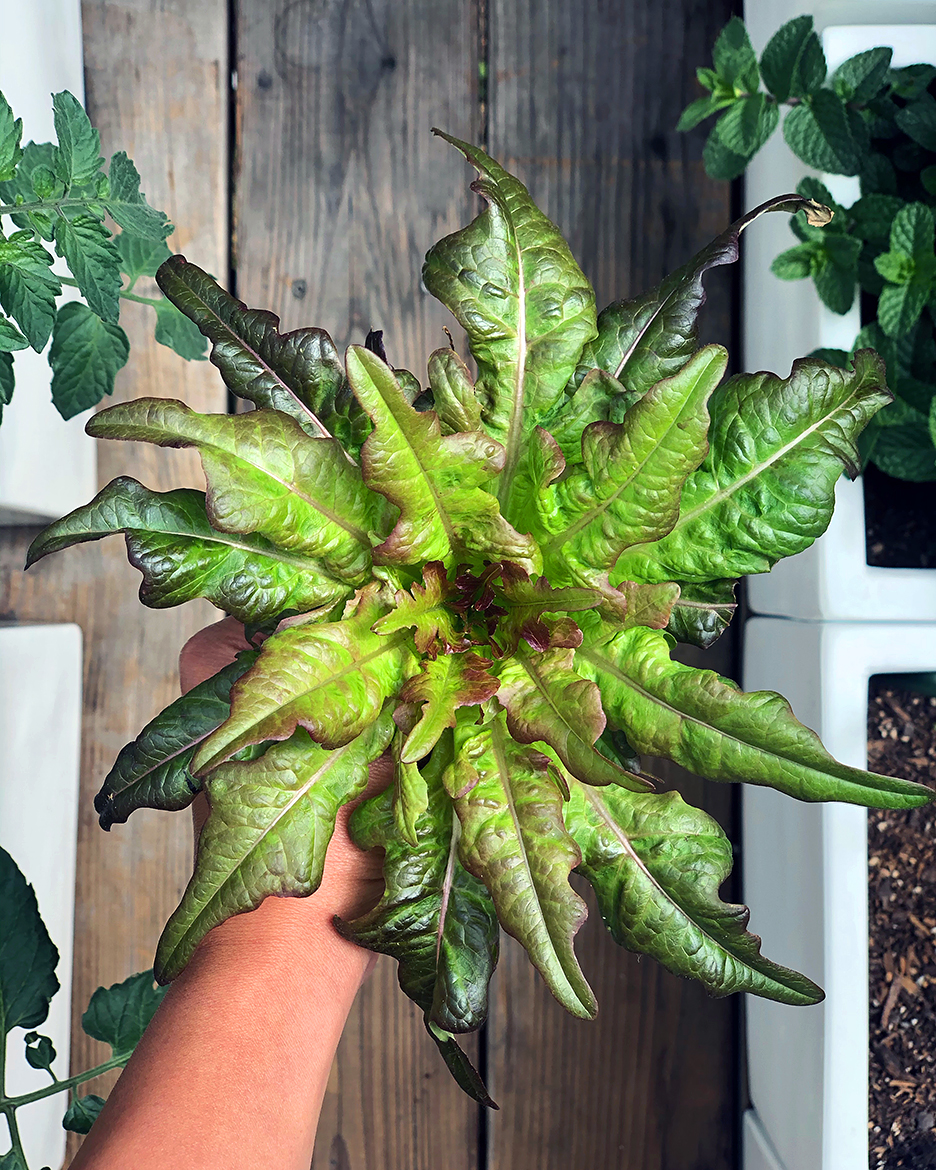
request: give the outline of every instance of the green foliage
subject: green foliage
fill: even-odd
[[[163,296],[143,296],[133,290],[140,278],[150,279],[170,253],[164,239],[174,230],[164,213],[151,207],[140,190],[140,175],[124,151],[114,153],[105,174],[99,136],[78,100],[67,91],[52,96],[57,143],[19,145],[23,128],[0,93],[0,218],[9,217],[16,230],[0,237],[0,305],[7,317],[0,315],[0,410],[12,400],[15,372],[7,353],[30,345],[38,353],[48,348],[53,403],[65,420],[88,409],[113,392],[116,375],[129,359],[129,341],[119,322],[121,303],[130,300],[150,305],[155,310],[155,339],[190,361],[205,358],[205,337]],[[51,270],[54,259],[50,243],[72,275],[63,278]],[[76,289],[82,300],[60,301],[64,284]],[[114,236],[106,219],[107,215],[122,230]]]
[[[239,416],[202,416],[171,400],[145,399],[101,411],[87,427],[93,435],[198,449],[209,490],[155,493],[124,477],[37,537],[29,563],[68,545],[124,531],[146,605],[163,606],[200,596],[268,633],[263,645],[171,705],[119,757],[96,803],[105,828],[139,807],[182,808],[202,786],[211,802],[193,877],[157,948],[158,978],[174,979],[212,926],[273,896],[313,894],[339,808],[362,793],[369,763],[386,751],[393,782],[354,810],[350,831],[361,848],[384,850],[384,895],[373,912],[337,927],[359,943],[398,959],[401,986],[423,1012],[427,1028],[458,1083],[483,1104],[494,1105],[454,1037],[483,1023],[501,926],[521,942],[556,997],[576,1016],[593,1018],[597,1005],[573,949],[587,907],[568,881],[574,869],[591,881],[615,939],[722,994],[743,989],[788,1003],[816,1003],[822,993],[811,981],[762,957],[743,908],[719,900],[731,849],[717,825],[643,774],[640,754],[664,755],[713,780],[764,784],[800,798],[908,808],[931,800],[928,788],[838,765],[777,694],[744,694],[734,684],[671,658],[676,640],[709,646],[733,617],[736,579],[804,549],[828,526],[837,476],[858,469],[857,436],[888,398],[881,359],[869,351],[800,360],[789,378],[741,374],[723,383],[728,354],[697,339],[705,271],[738,259],[740,231],[768,210],[796,213],[803,246],[834,254],[820,233],[832,214],[810,193],[779,198],[748,214],[651,291],[596,314],[593,293],[564,243],[519,182],[476,148],[454,142],[476,168],[487,209],[428,253],[424,280],[464,324],[479,379],[451,348],[430,355],[429,392],[385,362],[377,336],[339,358],[327,333],[312,328],[281,336],[275,316],[242,306],[183,257],[166,258],[156,277],[164,292],[212,343],[212,358],[230,388],[260,408]],[[755,86],[757,65],[739,21],[720,40],[710,89]],[[789,87],[812,87],[819,70],[806,28],[790,64],[778,52],[773,71]],[[122,252],[125,267],[144,272],[154,259],[135,246]],[[870,233],[883,209],[866,205]]]
[[[835,216],[826,226],[808,225],[799,215],[790,223],[801,243],[777,256],[771,270],[783,280],[812,279],[822,302],[835,313],[846,314],[860,291],[874,310],[875,326],[864,328],[854,348],[872,344],[886,360],[888,382],[896,400],[876,417],[862,442],[862,455],[891,475],[913,481],[936,480],[936,447],[928,420],[936,388],[936,267],[933,214],[936,207],[936,68],[928,65],[891,69],[892,49],[876,47],[846,60],[830,78],[812,17],[804,14],[782,25],[765,47],[757,69],[747,64],[745,87],[736,83],[737,64],[725,45],[745,45],[743,23],[733,17],[719,38],[714,51],[715,68],[698,70],[699,83],[710,93],[685,109],[677,128],[688,131],[715,113],[720,115],[708,137],[702,157],[711,178],[737,179],[780,122],[782,104],[790,107],[783,119],[783,137],[800,160],[821,172],[860,176],[861,196],[850,208],[837,207],[817,179],[804,179],[796,190],[833,208]]]
[[[52,1068],[57,1056],[50,1038],[33,1030],[46,1020],[51,999],[60,988],[55,972],[59,956],[42,921],[34,892],[10,855],[0,848],[0,1111],[6,1119],[12,1149],[0,1158],[2,1170],[28,1170],[17,1123],[16,1111],[46,1097],[68,1091],[71,1099],[61,1125],[67,1130],[87,1134],[104,1105],[104,1099],[96,1095],[76,1096],[73,1089],[107,1071],[126,1064],[166,991],[155,985],[152,971],[142,972],[118,984],[95,991],[82,1018],[82,1027],[89,1036],[111,1045],[111,1057],[102,1064],[60,1081]],[[23,1036],[26,1061],[33,1068],[48,1073],[51,1084],[18,1096],[6,1096],[3,1087],[9,1035],[15,1028],[28,1029]]]

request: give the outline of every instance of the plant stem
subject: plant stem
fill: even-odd
[[[129,1059],[130,1053],[114,1057],[95,1067],[46,1087],[17,1097],[0,1097],[0,1112],[5,1112],[12,1122],[12,1112],[18,1108],[79,1085],[115,1068],[123,1067]]]
[[[127,290],[120,290],[118,295],[123,299],[145,304],[154,305],[164,298],[150,298],[131,293],[128,288]],[[72,278],[62,276],[58,278],[62,284],[70,287],[79,288],[78,282]]]
[[[89,197],[85,198],[64,198],[56,200],[25,202],[18,205],[6,205],[0,206],[0,216],[41,211],[60,211],[64,208],[71,207],[84,207],[91,203],[101,203],[97,198]]]
[[[17,1154],[24,1168],[26,1166],[25,1153],[22,1144],[17,1122],[15,1117],[14,1106],[4,1110],[7,1120],[12,1147],[11,1153]]]

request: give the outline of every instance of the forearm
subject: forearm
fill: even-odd
[[[192,1170],[308,1170],[317,1122],[334,1054],[351,1004],[367,971],[370,955],[337,936],[328,911],[312,900],[268,898],[256,912],[235,917],[210,933],[167,995],[72,1166],[72,1170],[147,1169],[179,1164],[180,1152]]]

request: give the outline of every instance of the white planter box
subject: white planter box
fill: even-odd
[[[57,973],[61,988],[52,1001],[49,1018],[38,1030],[52,1038],[58,1056],[54,1068],[60,1079],[68,1076],[70,1039],[82,674],[82,635],[78,626],[70,624],[0,626],[0,827],[0,845],[10,853],[35,890],[41,914],[60,955]],[[17,1115],[29,1166],[58,1168],[64,1158],[66,1135],[60,1124],[68,1103],[64,1093],[25,1107]],[[8,1039],[7,1091],[14,1096],[48,1085],[47,1074],[29,1067],[24,1058],[23,1029],[15,1029]]]
[[[749,996],[746,1003],[750,1089],[755,1116],[746,1120],[747,1170],[861,1170],[868,1165],[868,999],[867,812],[845,804],[804,804],[769,789],[745,787],[743,803],[743,897],[752,909],[752,929],[762,936],[765,954],[810,976],[826,989],[826,1002],[813,1008],[793,1008]],[[833,756],[852,766],[867,767],[868,679],[877,673],[926,671],[936,667],[936,623],[816,623],[756,617],[746,624],[743,681],[746,690],[775,689],[788,697],[799,719],[817,731]]]
[[[0,525],[35,523],[53,519],[86,502],[96,491],[95,444],[84,435],[83,428],[89,412],[65,422],[54,408],[50,395],[51,374],[46,357],[27,349],[14,355],[16,387],[12,404],[5,407],[0,433]],[[84,93],[80,0],[0,0],[0,89],[24,124],[23,141],[54,141],[51,93],[67,89],[81,99]]]
[[[754,612],[809,619],[888,620],[936,621],[936,569],[882,569],[868,566],[865,560],[865,534],[862,484],[844,481],[838,486],[836,511],[828,532],[804,553],[779,563],[770,574],[749,578],[748,597]],[[745,234],[742,251],[744,267],[744,347],[746,368],[770,370],[786,374],[795,358],[820,347],[850,349],[861,326],[857,301],[849,313],[840,317],[821,305],[811,281],[782,282],[770,273],[772,258],[795,243],[785,216],[769,216]],[[892,45],[894,66],[936,61],[936,5],[929,0],[892,0],[888,3],[819,3],[783,2],[755,3],[748,0],[746,14],[757,51],[783,22],[803,12],[816,12],[818,25],[825,21],[822,37],[830,71],[854,54],[879,45]],[[746,174],[745,206],[753,207],[776,194],[793,189],[809,170],[789,150],[778,131],[753,161]],[[837,199],[848,207],[859,195],[858,179],[821,175]],[[892,24],[877,23],[886,17]]]

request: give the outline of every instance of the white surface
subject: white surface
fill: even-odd
[[[62,988],[53,999],[47,1021],[36,1030],[51,1037],[58,1055],[54,1067],[59,1078],[68,1077],[69,1062],[82,674],[82,638],[79,626],[68,624],[0,626],[0,843],[12,856],[36,892],[41,915],[61,956],[56,973]],[[68,1103],[65,1094],[61,1094],[22,1108],[17,1116],[30,1167],[59,1167],[65,1154],[65,1133],[60,1124]],[[30,1068],[23,1055],[22,1028],[13,1030],[8,1041],[7,1088],[10,1095],[18,1095],[49,1084],[47,1074]],[[0,1148],[6,1149],[6,1125],[0,1122]]]
[[[862,620],[936,620],[936,570],[883,569],[867,566],[861,482],[840,484],[836,512],[827,534],[803,554],[780,562],[771,573],[749,578],[748,596],[753,611],[790,617]],[[819,347],[850,349],[860,328],[858,303],[843,317],[822,306],[811,281],[780,281],[768,271],[775,256],[796,243],[785,216],[771,214],[746,233],[742,250],[744,267],[744,367],[787,374],[794,359]],[[856,23],[825,28],[822,37],[830,71],[854,54],[882,44],[894,46],[894,66],[936,60],[936,24]],[[745,206],[753,207],[776,194],[792,190],[809,170],[789,150],[778,131],[752,162],[746,174]],[[855,20],[936,20],[936,3],[892,0],[886,4],[817,5],[817,26],[833,16]],[[810,4],[772,2],[746,5],[752,40],[759,51],[784,20],[812,10]],[[836,199],[848,207],[859,195],[857,178],[822,176]]]
[[[825,988],[827,1000],[815,1008],[792,1008],[751,997],[747,998],[750,1092],[759,1120],[787,1170],[854,1170],[868,1165],[867,1117],[868,1073],[867,846],[865,809],[841,804],[808,805],[769,790],[746,785],[743,796],[743,894],[752,911],[752,929],[763,937],[764,952],[776,961],[799,969]],[[868,679],[876,673],[925,671],[936,668],[936,623],[813,623],[772,618],[753,618],[745,628],[743,684],[746,690],[771,689],[786,695],[799,719],[819,733],[829,751],[843,763],[866,767]]]
[[[57,517],[86,502],[96,491],[95,445],[82,431],[89,412],[65,423],[52,404],[50,394],[51,375],[46,356],[26,350],[14,355],[16,386],[12,404],[5,408],[0,433],[0,524],[23,523]],[[23,141],[54,141],[51,93],[66,89],[83,99],[83,67],[79,0],[0,0],[0,87],[16,115],[24,120]],[[4,217],[3,226],[8,229],[11,222]]]
[[[745,1170],[785,1170],[772,1148],[771,1144],[761,1125],[756,1113],[753,1109],[748,1109],[743,1116],[743,1134],[742,1157]]]

